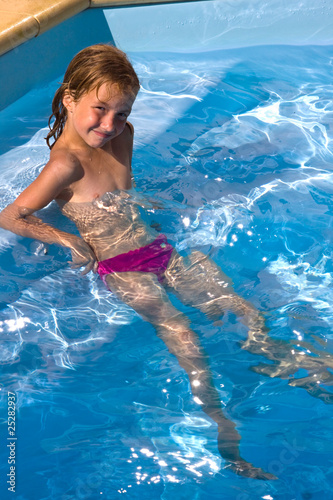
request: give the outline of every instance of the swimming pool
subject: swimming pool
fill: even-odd
[[[201,313],[178,304],[190,319],[210,357],[214,380],[224,406],[242,434],[241,451],[248,460],[276,474],[280,479],[269,483],[238,477],[224,469],[216,445],[216,429],[192,399],[186,375],[156,335],[152,327],[108,293],[96,276],[83,276],[67,267],[67,253],[1,231],[1,396],[1,493],[11,499],[4,482],[9,471],[7,414],[8,390],[17,396],[16,420],[17,498],[26,500],[119,498],[164,499],[177,498],[243,500],[261,499],[290,500],[333,498],[331,465],[332,447],[331,408],[328,397],[330,379],[318,384],[313,397],[304,389],[288,385],[307,375],[304,369],[294,373],[290,367],[271,378],[249,370],[268,360],[240,348],[239,342],[246,338],[246,330],[228,313],[222,325],[212,325]],[[153,53],[141,46],[135,52],[122,36],[121,16],[127,14],[119,11],[115,41],[129,51],[143,87],[131,117],[136,132],[133,166],[138,190],[156,199],[162,209],[149,208],[147,218],[158,223],[181,253],[195,248],[210,254],[233,280],[236,291],[265,313],[272,337],[295,342],[305,354],[331,367],[332,337],[331,193],[332,189],[332,45],[263,45],[225,48],[197,46],[184,52],[169,52],[158,46]],[[1,209],[31,181],[47,161],[48,151],[43,140],[50,102],[61,72],[36,86],[1,112],[5,128],[1,142]],[[74,229],[52,205],[45,210],[47,219],[69,230]],[[107,12],[111,25],[115,12]]]

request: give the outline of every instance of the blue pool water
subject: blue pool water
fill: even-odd
[[[159,202],[161,209],[148,208],[147,219],[156,222],[181,253],[195,248],[208,253],[234,281],[235,290],[265,314],[271,337],[292,342],[306,355],[318,361],[317,388],[311,396],[305,389],[287,384],[307,376],[307,370],[288,367],[287,376],[266,377],[249,369],[269,360],[240,348],[240,342],[246,338],[246,329],[229,313],[221,325],[211,323],[204,315],[171,299],[189,317],[210,358],[211,370],[225,410],[242,435],[241,452],[246,459],[278,476],[278,481],[266,482],[238,477],[225,468],[216,446],[216,428],[191,397],[187,376],[149,325],[107,291],[95,275],[82,276],[68,267],[69,255],[61,248],[44,246],[0,230],[1,272],[0,288],[1,390],[1,497],[23,500],[130,499],[316,500],[333,498],[331,377],[332,373],[332,224],[333,94],[332,77],[333,47],[291,47],[274,46],[191,54],[134,53],[132,59],[143,85],[131,118],[136,130],[133,169],[139,191]],[[2,112],[4,131],[0,142],[1,209],[32,181],[49,158],[44,139],[49,108],[58,80],[36,89]],[[17,395],[16,495],[7,491],[8,458],[7,391]],[[44,218],[70,232],[76,229],[51,205],[42,212]]]

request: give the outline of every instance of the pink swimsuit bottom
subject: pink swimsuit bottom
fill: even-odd
[[[163,275],[168,265],[173,249],[172,245],[167,242],[167,238],[164,234],[160,234],[153,242],[143,247],[116,256],[99,262],[97,270],[101,278],[108,274],[119,272],[139,272],[154,273],[161,283],[163,280]]]

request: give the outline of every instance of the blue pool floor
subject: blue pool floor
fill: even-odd
[[[311,379],[311,391],[302,387],[302,378],[310,375],[305,368],[284,367],[284,351],[276,362],[276,377],[258,373],[258,366],[272,374],[272,361],[240,348],[248,333],[232,314],[227,313],[220,324],[213,324],[201,313],[170,298],[189,318],[209,356],[212,374],[227,415],[235,422],[242,437],[241,452],[247,460],[278,475],[278,481],[266,482],[242,478],[223,468],[224,463],[217,450],[215,426],[193,400],[186,375],[150,325],[112,295],[94,275],[83,276],[68,267],[69,254],[57,247],[46,248],[1,230],[0,336],[1,340],[1,498],[12,498],[4,485],[8,471],[7,426],[7,392],[14,392],[17,398],[17,500],[65,500],[127,497],[131,499],[258,500],[317,500],[333,498],[331,398],[332,309],[332,119],[333,115],[331,74],[333,47],[257,47],[200,54],[133,53],[131,57],[143,85],[131,117],[136,130],[133,167],[138,192],[160,203],[162,209],[147,209],[147,223],[157,222],[178,251],[185,254],[196,248],[210,255],[233,280],[236,292],[264,313],[272,338],[295,344],[297,350],[318,363],[318,384]],[[35,90],[2,112],[4,132],[0,141],[1,209],[12,200],[41,170],[49,155],[44,141],[50,101],[60,79]],[[76,230],[51,204],[41,215],[67,231]]]

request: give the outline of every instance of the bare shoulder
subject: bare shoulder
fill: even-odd
[[[21,193],[15,201],[15,204],[22,207],[26,207],[34,211],[41,209],[68,189],[73,184],[83,176],[81,164],[75,155],[69,154],[59,148],[51,152],[50,159],[36,179]]]
[[[126,125],[122,133],[114,139],[112,140],[112,144],[111,148],[113,153],[121,163],[129,168],[131,167],[131,163],[133,147],[134,132],[134,128],[132,124],[126,121]]]
[[[50,158],[49,161],[44,168],[45,173],[53,173],[61,178],[65,178],[72,182],[79,180],[84,175],[83,168],[81,162],[77,156],[72,152],[64,148],[57,148],[55,151],[51,150]]]
[[[133,139],[134,133],[134,128],[133,124],[127,121],[126,123],[127,127],[125,127],[125,131],[130,132],[130,135]]]
[[[124,129],[121,134],[114,139],[112,140],[113,144],[119,144],[127,146],[131,146],[133,143],[134,133],[134,129],[133,125],[129,122],[126,122],[126,125]]]

